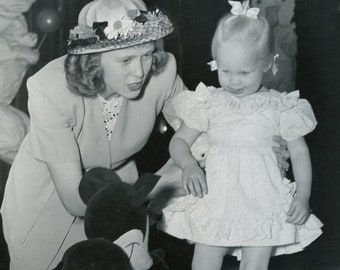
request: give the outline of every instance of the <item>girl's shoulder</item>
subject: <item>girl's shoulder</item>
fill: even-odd
[[[262,101],[269,104],[274,105],[276,105],[276,107],[282,107],[288,106],[290,107],[297,104],[301,100],[299,90],[294,91],[290,92],[280,92],[274,89],[268,89],[265,91],[259,92],[249,96],[244,100],[256,101],[260,102]]]
[[[181,92],[174,98],[174,102],[177,103],[182,103],[184,102],[199,105],[197,104],[205,105],[209,104],[214,99],[214,95],[219,92],[219,89],[212,86],[207,86],[202,82],[200,82],[194,91],[192,90],[185,90]]]
[[[300,92],[301,91],[297,90],[290,92],[280,92],[276,90],[270,89],[269,92],[272,97],[278,102],[279,107],[283,110],[285,110],[289,108],[299,107],[303,107],[307,106],[310,107],[310,103],[305,99],[300,97]]]

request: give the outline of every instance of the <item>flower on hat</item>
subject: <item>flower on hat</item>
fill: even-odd
[[[134,27],[136,23],[136,21],[132,20],[129,18],[124,18],[124,19],[113,21],[108,21],[108,25],[104,30],[104,32],[109,40],[113,39],[117,39],[119,35],[123,36],[127,36],[129,32],[134,30]]]

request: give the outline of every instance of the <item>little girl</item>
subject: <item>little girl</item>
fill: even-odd
[[[217,70],[221,88],[207,87],[201,82],[195,92],[186,91],[178,95],[174,102],[178,115],[184,122],[170,142],[170,153],[174,161],[183,171],[182,181],[184,189],[191,195],[172,199],[163,211],[163,218],[159,225],[162,230],[176,237],[188,240],[195,243],[195,247],[192,269],[221,270],[224,255],[228,253],[236,256],[241,259],[240,270],[263,270],[268,268],[270,256],[298,252],[308,245],[320,235],[322,223],[310,212],[309,201],[311,190],[312,173],[309,151],[303,136],[315,128],[316,122],[311,106],[306,100],[299,98],[299,90],[288,94],[263,87],[261,83],[263,74],[275,67],[272,32],[266,20],[258,14],[259,8],[248,8],[248,1],[241,5],[240,2],[228,1],[232,6],[231,12],[219,21],[212,43],[212,68]],[[294,184],[281,176],[276,157],[272,149],[274,135],[278,135],[287,141],[295,180]],[[205,174],[190,152],[190,147],[202,132],[206,132],[209,139],[209,148],[206,155]]]

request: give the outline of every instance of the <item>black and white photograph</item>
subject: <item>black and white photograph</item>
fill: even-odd
[[[313,270],[340,270],[340,67],[340,0],[0,0],[0,270]]]

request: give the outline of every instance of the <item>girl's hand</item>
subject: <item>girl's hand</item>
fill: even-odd
[[[292,201],[289,209],[287,213],[288,219],[287,217],[286,222],[291,223],[295,225],[303,225],[308,219],[310,215],[311,211],[309,205],[308,199],[297,196],[292,200]]]
[[[196,164],[192,164],[187,166],[183,169],[182,181],[183,187],[187,194],[191,194],[195,196],[199,196],[201,198],[203,197],[203,193],[206,194],[208,193],[208,189],[206,180],[205,175],[203,171],[199,166],[197,163]]]
[[[283,177],[286,175],[286,171],[288,171],[289,167],[289,163],[286,161],[288,160],[290,156],[289,152],[287,148],[287,142],[284,140],[279,136],[275,135],[274,137],[273,135],[273,141],[279,144],[279,146],[273,146],[272,148],[274,152],[276,155],[280,170]]]

